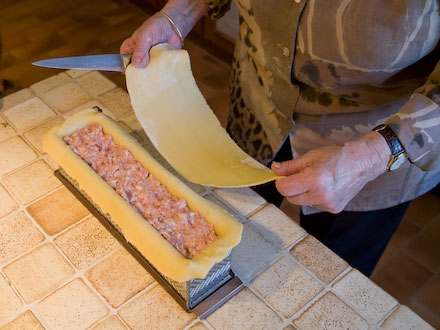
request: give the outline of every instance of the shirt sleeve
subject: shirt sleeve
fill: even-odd
[[[416,90],[400,110],[385,123],[395,132],[408,155],[410,161],[419,167],[423,170],[432,170],[440,167],[440,66],[440,62],[438,62],[434,70],[430,75],[424,85]]]
[[[209,8],[207,15],[212,19],[218,19],[222,17],[230,8],[232,0],[205,0]]]

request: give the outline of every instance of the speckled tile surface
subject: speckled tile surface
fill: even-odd
[[[205,320],[183,310],[171,297],[67,189],[61,186],[51,172],[58,166],[42,151],[41,140],[45,132],[68,116],[82,109],[99,105],[104,112],[117,120],[162,164],[173,171],[152,146],[132,110],[128,94],[97,72],[71,70],[54,76],[4,98],[0,126],[0,329],[161,329],[203,330],[238,329],[331,329],[338,328],[361,329],[410,329],[430,329],[428,325],[409,309],[401,305],[313,238],[277,208],[271,205],[249,188],[233,189],[212,189],[188,183],[195,191],[226,210],[245,225],[242,240],[231,252],[232,269],[245,285],[244,289]],[[210,94],[215,86],[206,81],[201,83]],[[212,99],[224,94],[212,94]]]

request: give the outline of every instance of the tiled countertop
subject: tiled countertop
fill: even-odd
[[[76,111],[96,105],[119,122],[155,156],[159,157],[149,143],[134,115],[127,94],[98,72],[66,71],[4,98],[0,116],[0,329],[228,329],[433,329],[427,323],[317,241],[277,208],[267,203],[250,189],[211,189],[189,184],[196,192],[222,206],[244,224],[243,240],[232,252],[232,268],[247,287],[205,320],[199,320],[195,315],[186,313],[150,276],[113,237],[60,183],[52,174],[56,166],[41,150],[41,137],[48,129]]]

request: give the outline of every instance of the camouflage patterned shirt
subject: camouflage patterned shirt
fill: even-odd
[[[411,160],[396,171],[384,174],[368,184],[347,206],[344,210],[363,211],[385,208],[413,199],[434,187],[440,180],[440,71],[438,42],[440,38],[439,0],[378,1],[364,0],[278,0],[269,2],[262,0],[235,0],[239,9],[240,31],[234,55],[230,88],[230,117],[227,130],[244,150],[262,162],[268,162],[286,137],[290,137],[293,156],[297,157],[312,149],[356,139],[381,123],[387,123],[398,136]],[[230,5],[229,0],[207,0],[212,18],[220,18]],[[314,212],[306,206],[305,213]]]

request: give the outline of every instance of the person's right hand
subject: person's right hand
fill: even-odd
[[[132,59],[132,63],[137,67],[145,67],[149,61],[149,52],[151,47],[158,44],[166,42],[178,49],[182,48],[182,44],[177,33],[167,19],[159,14],[155,14],[144,22],[132,35],[123,42],[120,48],[120,54],[133,54]]]

